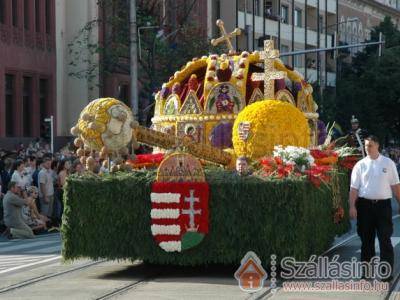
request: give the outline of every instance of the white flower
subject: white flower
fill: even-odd
[[[151,212],[151,218],[154,219],[178,219],[180,214],[179,209],[152,209]]]
[[[181,231],[181,229],[179,225],[160,225],[154,224],[152,225],[151,226],[151,231],[153,235],[153,236],[158,235],[179,235]]]
[[[161,242],[159,245],[161,248],[168,252],[181,252],[181,242],[179,241],[170,241],[166,242]]]
[[[305,148],[292,146],[288,146],[284,148],[280,145],[274,147],[273,156],[276,157],[280,157],[284,163],[288,164],[288,163],[297,165],[300,169],[302,165],[310,165],[314,163],[314,159],[311,155],[309,150]]]

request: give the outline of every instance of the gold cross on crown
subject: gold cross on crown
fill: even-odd
[[[264,60],[264,73],[253,73],[251,77],[251,81],[264,81],[264,99],[274,99],[275,95],[274,80],[277,79],[282,79],[286,77],[286,72],[280,71],[276,71],[274,65],[274,60],[279,57],[279,50],[274,49],[274,45],[273,40],[264,40],[264,51],[260,53],[260,58]]]
[[[236,36],[240,35],[241,31],[239,28],[236,28],[233,32],[229,33],[227,33],[224,26],[224,22],[220,19],[219,18],[216,22],[216,24],[220,29],[222,36],[216,39],[212,39],[211,42],[212,45],[215,46],[222,42],[226,42],[229,50],[229,53],[234,53],[235,51],[232,44],[230,39],[231,39],[235,36]]]

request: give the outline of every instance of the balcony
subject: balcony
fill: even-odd
[[[330,14],[336,14],[336,0],[327,0],[327,12]],[[307,0],[307,6],[310,7],[317,8],[318,0]],[[319,5],[320,11],[325,11],[325,1],[323,0],[319,0]],[[296,3],[300,4],[305,5],[305,0],[296,0]]]
[[[307,68],[307,76],[306,80],[310,83],[315,83],[317,80],[317,70],[314,68]],[[336,84],[336,73],[332,72],[327,72],[327,80],[326,85],[332,87],[334,87]],[[321,73],[322,79],[321,77],[321,82],[324,86],[325,76],[325,72],[323,69]],[[302,74],[305,74],[305,68],[303,67],[297,68],[296,66],[296,70]]]
[[[276,37],[278,36],[278,21],[267,19],[265,21],[265,31],[266,35],[270,35]],[[281,40],[285,40],[292,41],[292,25],[281,23]],[[295,43],[305,44],[305,28],[298,27],[294,27],[294,39]],[[315,47],[319,46],[318,45],[318,33],[313,30],[307,29],[307,45]],[[255,15],[255,33],[259,36],[263,35],[263,18]],[[244,12],[240,11],[238,13],[238,25],[241,29],[245,28],[244,19]],[[253,18],[252,14],[247,13],[247,25],[252,26],[253,22],[252,18]],[[325,34],[320,33],[320,46],[325,46]],[[333,36],[328,34],[327,37],[327,44],[332,45]]]

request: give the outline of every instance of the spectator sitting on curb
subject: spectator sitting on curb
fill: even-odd
[[[25,199],[21,198],[21,190],[19,186],[15,182],[11,181],[9,184],[7,193],[3,199],[4,221],[5,225],[10,228],[10,233],[12,238],[34,238],[34,234],[32,230],[29,226],[25,224],[24,219],[23,221],[21,210],[24,205],[30,205],[34,200],[30,198]]]
[[[50,221],[49,220],[46,216],[40,214],[36,206],[35,201],[38,197],[38,190],[36,187],[32,186],[27,189],[27,191],[28,197],[32,198],[34,200],[30,205],[26,205],[22,208],[23,216],[25,223],[35,232],[42,229],[47,230],[47,227],[46,222]]]

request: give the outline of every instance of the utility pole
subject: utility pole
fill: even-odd
[[[139,117],[138,92],[138,69],[137,46],[138,41],[137,36],[137,30],[136,7],[136,0],[130,0],[130,78],[131,82],[130,97],[131,108],[133,112],[134,118],[139,121]]]
[[[382,50],[383,40],[383,36],[382,32],[379,32],[379,42],[380,42],[378,50],[378,57],[381,57],[382,55]]]

